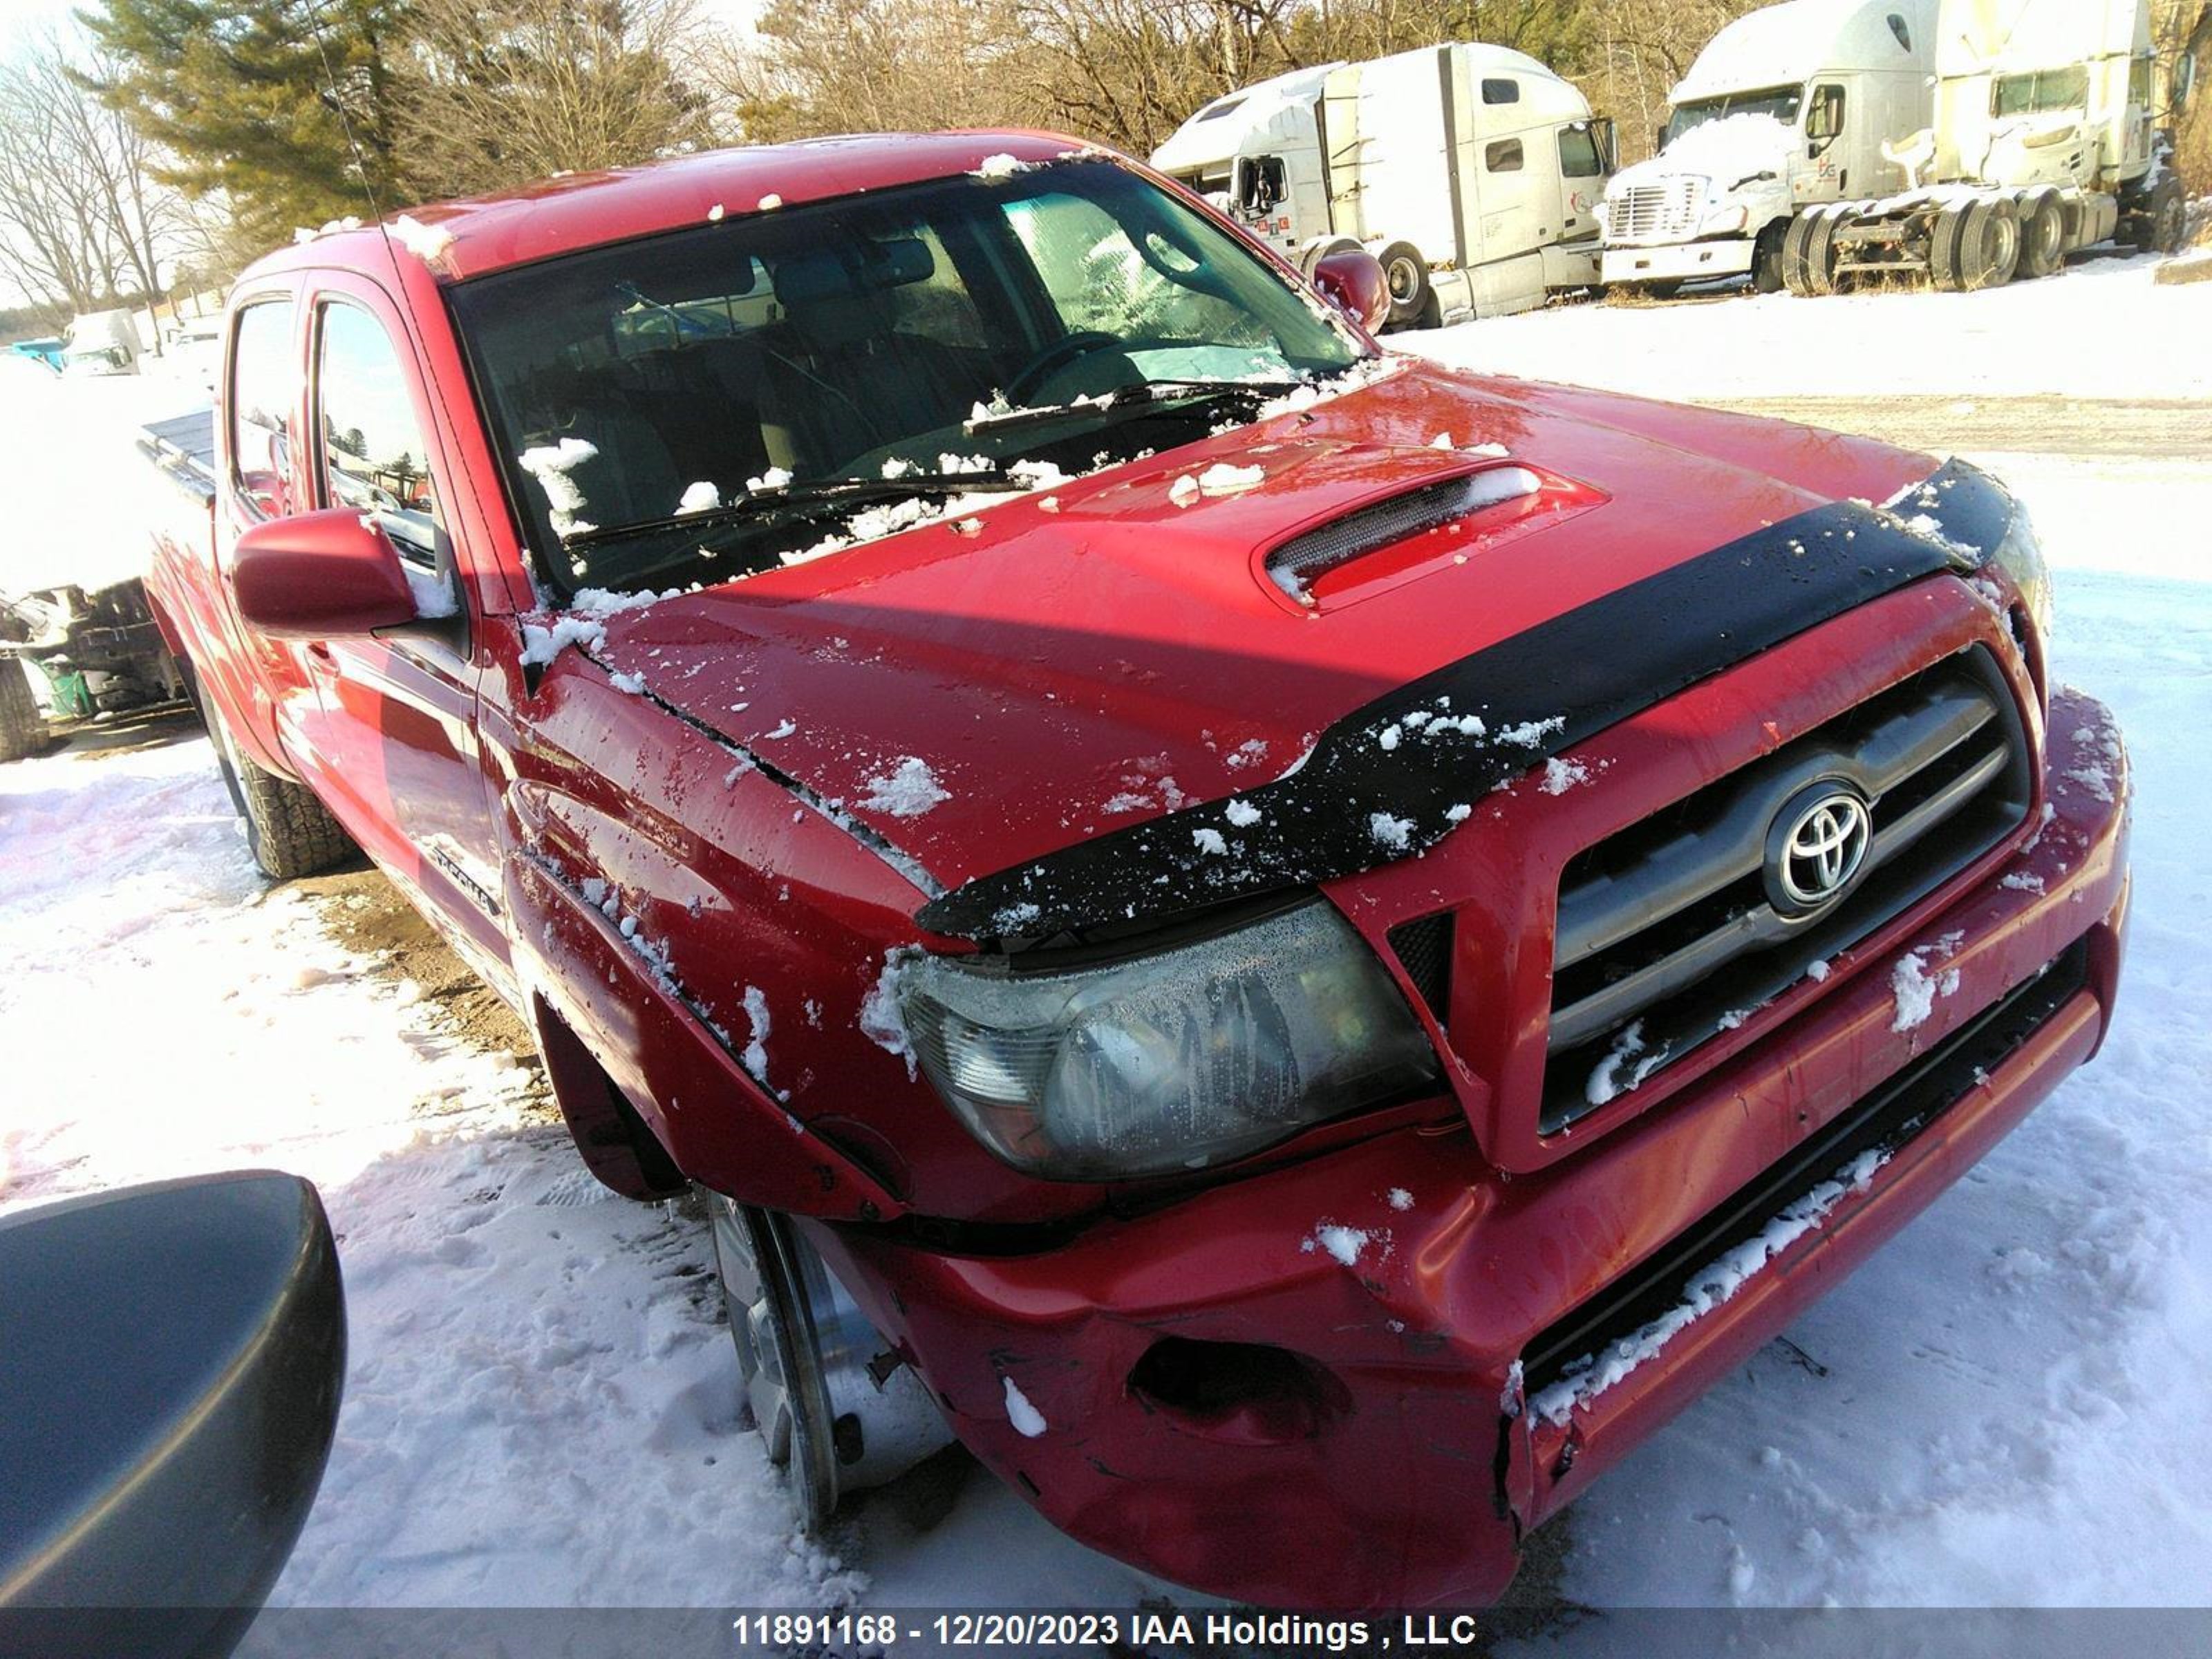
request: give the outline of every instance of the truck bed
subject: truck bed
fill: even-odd
[[[216,493],[215,418],[211,407],[150,423],[142,428],[137,447],[167,477],[202,503],[212,500]]]

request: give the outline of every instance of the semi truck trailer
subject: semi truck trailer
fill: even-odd
[[[1327,252],[1359,244],[1383,264],[1392,297],[1391,326],[1423,326],[1533,309],[1552,295],[1594,286],[1598,279],[1598,210],[1612,167],[1613,134],[1577,88],[1528,55],[1494,46],[1456,42],[1372,60],[1301,70],[1226,95],[1200,110],[1152,157],[1154,167],[1196,191],[1306,270]]]

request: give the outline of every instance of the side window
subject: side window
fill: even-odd
[[[265,517],[290,511],[294,483],[288,435],[297,381],[294,354],[295,305],[289,298],[254,303],[240,310],[236,319],[228,392],[228,440],[234,484],[254,511]]]
[[[410,398],[408,377],[382,325],[368,313],[343,302],[331,302],[321,308],[315,415],[321,438],[322,485],[329,504],[353,507],[376,515],[404,558],[427,569],[435,568],[439,515],[424,441]]]
[[[1589,128],[1565,128],[1560,131],[1559,138],[1562,176],[1571,179],[1598,177],[1603,170],[1595,134]]]
[[[2131,62],[2130,69],[2129,101],[2139,108],[2148,109],[2152,104],[2154,89],[2153,61],[2149,57],[2138,57]]]
[[[1485,105],[1510,105],[1520,102],[1520,88],[1517,81],[1508,78],[1485,78],[1481,82],[1481,98]]]
[[[1826,84],[1815,88],[1811,106],[1806,117],[1806,135],[1809,141],[1823,143],[1831,142],[1842,132],[1845,114],[1845,90],[1841,85]]]
[[[1523,143],[1520,138],[1495,141],[1487,146],[1485,154],[1485,167],[1490,173],[1510,173],[1522,170],[1525,160]]]

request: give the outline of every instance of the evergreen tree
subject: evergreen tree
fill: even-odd
[[[162,177],[194,198],[218,192],[234,204],[252,235],[264,243],[283,240],[293,228],[368,211],[364,185],[388,205],[392,100],[386,61],[402,16],[399,0],[106,0],[103,9],[78,14],[114,67],[95,90],[166,154]]]

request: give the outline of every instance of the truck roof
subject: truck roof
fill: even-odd
[[[1936,24],[1935,0],[1784,0],[1735,20],[1721,29],[1698,55],[1671,96],[1675,104],[1725,94],[1800,84],[1820,70],[1852,68],[1907,70],[1930,61]],[[1909,46],[1901,42],[1891,19],[1901,21]]]
[[[713,150],[629,167],[555,176],[492,195],[421,206],[386,216],[392,242],[422,260],[441,280],[459,281],[591,247],[760,211],[976,171],[987,159],[1003,155],[1025,163],[1044,163],[1095,148],[1061,135],[1013,129],[925,134],[875,134]],[[381,270],[390,256],[380,228],[347,222],[263,257],[240,280],[311,265]]]

